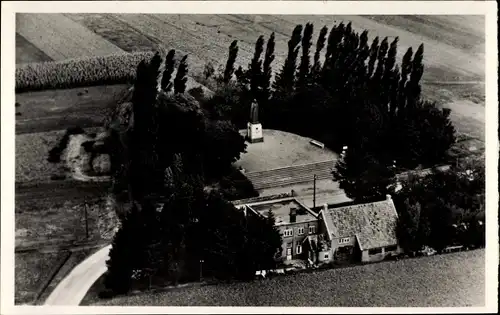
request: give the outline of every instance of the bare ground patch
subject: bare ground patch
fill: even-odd
[[[247,172],[262,171],[281,167],[326,161],[336,159],[338,155],[326,148],[322,149],[315,146],[310,143],[311,138],[304,137],[291,133],[275,130],[263,129],[264,142],[252,144],[248,143],[247,150],[235,164],[238,167],[242,167]],[[242,130],[241,133],[246,135],[246,130]]]
[[[42,51],[32,44],[22,36],[16,33],[16,40],[15,38],[16,46],[16,64],[28,63],[35,62],[39,62],[49,61],[53,60]]]

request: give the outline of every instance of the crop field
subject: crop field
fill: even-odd
[[[156,306],[308,306],[328,307],[450,307],[481,306],[485,304],[484,249],[465,252],[359,266],[308,273],[303,273],[248,283],[221,284],[177,289],[160,293],[142,294],[99,301],[95,296],[96,286],[84,300],[85,305]]]

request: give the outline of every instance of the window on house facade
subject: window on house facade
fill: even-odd
[[[390,245],[392,246],[388,246],[385,248],[386,252],[395,251],[397,250],[397,245]]]
[[[380,253],[382,252],[382,248],[372,248],[374,249],[369,249],[369,255],[381,254]]]
[[[348,237],[344,238],[340,238],[339,240],[339,244],[345,244],[350,242],[350,238]]]
[[[299,227],[298,230],[298,235],[303,235],[304,233],[304,227]]]
[[[314,226],[309,226],[309,234],[314,234],[316,231],[316,227]]]
[[[283,235],[285,237],[289,237],[293,235],[293,229],[286,229],[288,230],[284,230]]]
[[[301,245],[297,245],[296,252],[296,254],[301,254],[302,252],[302,246]]]

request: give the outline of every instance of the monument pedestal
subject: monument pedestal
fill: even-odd
[[[251,143],[263,142],[264,141],[263,136],[262,125],[259,123],[253,123],[249,122],[247,125],[247,140]]]

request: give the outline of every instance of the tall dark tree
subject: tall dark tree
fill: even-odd
[[[259,97],[262,74],[262,63],[261,56],[263,52],[264,48],[264,37],[260,35],[256,42],[255,47],[254,55],[252,59],[248,69],[250,78],[250,90],[254,96]]]
[[[421,205],[418,201],[414,202],[410,201],[410,199],[406,198],[403,203],[397,205],[398,213],[398,223],[397,232],[399,243],[402,248],[407,251],[412,251],[419,250],[422,246],[422,240],[419,236],[419,232],[421,211]]]
[[[174,80],[174,89],[175,93],[184,93],[186,89],[187,76],[188,72],[187,57],[189,55],[185,55],[181,60],[177,70],[176,76]]]
[[[407,105],[410,109],[414,108],[419,104],[421,91],[420,81],[423,75],[424,68],[423,61],[424,46],[422,43],[417,50],[413,58],[412,62],[412,66],[409,80],[407,84],[407,89],[406,93],[407,97]]]
[[[401,69],[401,77],[398,89],[399,93],[398,100],[398,113],[402,115],[406,107],[406,85],[408,77],[411,72],[412,68],[412,64],[413,50],[410,46],[402,58]]]
[[[288,42],[288,54],[283,66],[281,72],[277,74],[276,79],[274,83],[275,94],[279,97],[283,97],[290,94],[290,92],[293,92],[294,83],[295,83],[296,64],[299,46],[302,37],[302,33],[303,25],[297,25],[294,29],[291,38]]]
[[[339,182],[340,187],[345,191],[347,196],[357,201],[373,201],[385,197],[386,194],[392,193],[392,187],[394,187],[395,177],[394,171],[391,167],[391,165],[387,165],[365,150],[361,147],[356,147],[350,146],[345,154],[337,163],[333,172],[333,176],[334,180]]]
[[[137,76],[132,97],[132,106],[134,121],[134,128],[130,138],[129,149],[128,173],[129,179],[129,193],[132,200],[140,201],[145,196],[149,182],[148,177],[153,173],[153,165],[157,159],[155,130],[158,124],[157,123],[155,112],[155,105],[157,93],[157,78],[162,60],[158,53],[154,55],[149,65],[142,61],[139,65],[137,71]]]
[[[436,104],[431,102],[426,101],[420,103],[417,109],[412,113],[411,117],[420,128],[419,136],[420,138],[420,162],[426,165],[432,165],[443,161],[441,160],[445,155],[446,151],[455,143],[455,129],[450,119],[451,110],[447,108],[441,109],[437,108]]]
[[[175,54],[175,50],[173,49],[168,52],[168,53],[165,60],[165,67],[162,78],[161,83],[161,89],[166,92],[168,92],[172,89],[172,85],[171,81],[173,72],[174,72],[175,66],[175,59],[174,61]]]
[[[386,36],[382,41],[378,52],[377,65],[374,75],[374,79],[379,81],[380,79],[381,81],[384,72],[384,68],[385,60],[388,50],[388,39]]]
[[[217,176],[218,175],[227,173],[232,164],[240,158],[240,154],[245,151],[246,147],[245,140],[240,134],[237,128],[228,120],[215,120],[207,123],[207,128],[203,142],[204,150],[204,162],[207,175]]]
[[[302,40],[302,55],[301,60],[298,71],[297,80],[297,86],[300,88],[304,88],[308,83],[311,65],[310,60],[310,50],[312,43],[312,38],[314,29],[312,23],[307,23],[304,29]]]
[[[395,99],[393,93],[397,93],[397,82],[395,82],[394,76],[396,76],[394,68],[396,64],[397,46],[399,39],[398,37],[394,37],[396,38],[391,42],[384,65],[384,73],[382,78],[384,87],[382,88],[386,91],[382,100],[384,107],[388,109],[391,117],[393,116],[396,110],[397,103],[390,102]],[[396,86],[393,84],[396,83]]]
[[[375,64],[378,58],[379,48],[380,48],[379,43],[379,38],[378,36],[374,38],[370,47],[370,54],[368,66],[368,76],[372,77],[375,68]]]
[[[267,43],[264,61],[263,68],[263,75],[262,80],[261,87],[263,94],[262,98],[265,101],[269,100],[271,96],[271,91],[272,69],[272,63],[275,58],[274,52],[275,48],[275,34],[276,33],[272,32],[269,38]]]
[[[109,258],[106,263],[108,268],[104,278],[105,288],[109,290],[114,294],[123,294],[128,292],[134,282],[140,282],[144,280],[150,281],[153,276],[159,271],[163,262],[162,257],[162,250],[160,241],[161,237],[159,219],[151,204],[143,203],[141,211],[135,204],[127,214],[122,223],[113,240]]]
[[[321,68],[320,58],[321,54],[321,52],[325,46],[326,40],[326,36],[328,32],[328,27],[324,26],[320,31],[316,44],[316,50],[314,56],[314,62],[313,66],[312,71],[311,71],[314,78],[315,78],[314,81],[318,81],[319,79],[320,72]]]
[[[233,75],[235,68],[234,70],[234,66],[237,56],[238,52],[238,48],[239,49],[237,45],[238,41],[234,40],[231,44],[229,48],[229,54],[224,72],[224,77],[223,81],[227,84],[231,79]]]

